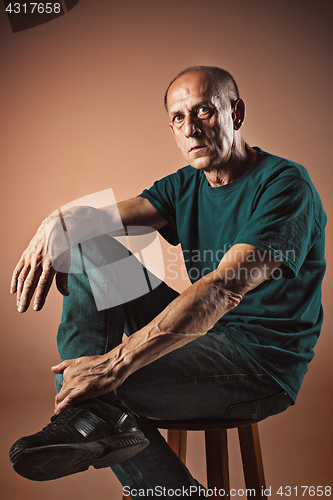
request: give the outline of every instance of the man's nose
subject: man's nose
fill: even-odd
[[[200,133],[200,127],[199,125],[194,118],[190,115],[188,115],[185,119],[185,127],[184,132],[186,137],[191,137],[195,135],[196,134]]]

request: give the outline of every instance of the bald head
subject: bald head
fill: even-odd
[[[164,104],[167,111],[168,111],[168,96],[169,90],[173,83],[184,74],[192,72],[204,72],[210,77],[212,85],[214,88],[215,92],[219,95],[222,100],[232,104],[235,100],[239,98],[239,92],[238,87],[234,79],[231,74],[221,68],[212,66],[194,66],[186,69],[179,73],[170,83],[167,88],[164,98]]]

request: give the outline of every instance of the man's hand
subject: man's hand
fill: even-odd
[[[55,274],[57,287],[59,291],[62,295],[68,295],[67,282],[67,274],[58,272],[53,269],[52,264],[51,257],[48,250],[49,230],[49,222],[46,218],[41,225],[25,251],[23,253],[17,265],[14,270],[11,282],[11,293],[17,293],[17,306],[19,312],[24,312],[28,309],[34,293],[36,289],[33,309],[38,312],[43,306]],[[63,255],[63,260],[66,261],[66,269],[69,269],[70,255],[69,250]]]
[[[126,370],[124,366],[119,370],[119,357],[122,348],[121,345],[104,355],[96,356],[88,356],[75,359],[66,360],[57,365],[52,367],[52,371],[57,374],[63,374],[63,385],[61,390],[57,395],[55,399],[55,413],[58,414],[63,411],[66,407],[76,404],[84,400],[94,398],[110,392],[120,385],[126,377],[125,372]],[[120,375],[119,371],[123,372],[123,376]]]

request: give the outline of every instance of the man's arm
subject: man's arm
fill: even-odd
[[[13,273],[11,284],[11,293],[17,293],[17,306],[19,312],[25,312],[28,308],[36,290],[33,306],[34,310],[40,310],[43,306],[55,274],[58,291],[64,295],[68,295],[67,284],[67,272],[56,272],[60,269],[68,272],[70,265],[70,253],[63,251],[67,244],[65,234],[70,235],[70,243],[75,244],[97,235],[106,233],[123,234],[123,230],[119,229],[119,225],[126,226],[146,226],[158,229],[168,224],[147,199],[141,197],[137,197],[110,206],[97,209],[90,207],[74,207],[59,216],[51,216],[44,220],[26,249],[23,253]],[[55,254],[59,255],[58,260],[59,267],[53,268],[54,260],[51,256]],[[118,229],[112,232],[113,220]]]
[[[204,334],[225,314],[238,305],[246,293],[263,283],[280,264],[267,253],[246,244],[237,244],[232,247],[223,258],[218,268],[192,285],[173,301],[149,324],[135,333],[111,351],[101,356],[85,357],[72,360],[67,360],[52,368],[55,373],[63,373],[64,377],[63,388],[56,398],[56,412],[60,413],[66,406],[107,393],[119,386],[131,373]]]

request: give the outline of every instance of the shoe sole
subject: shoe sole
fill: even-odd
[[[13,449],[10,453],[10,457],[14,470],[22,476],[30,480],[41,481],[51,480],[87,470],[91,466],[97,469],[113,466],[126,460],[134,456],[148,446],[149,442],[141,431],[132,432],[87,443],[65,444],[50,445],[28,449]]]

